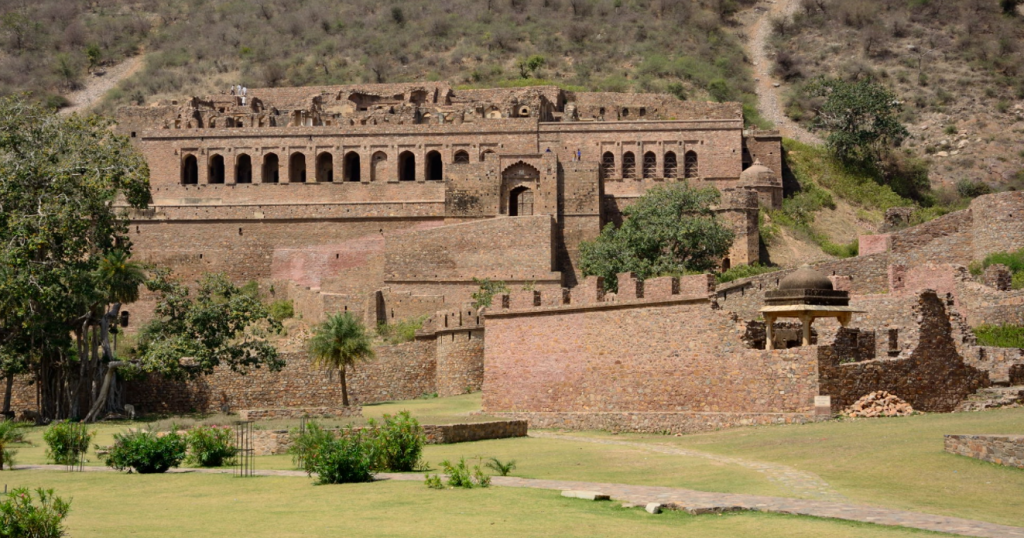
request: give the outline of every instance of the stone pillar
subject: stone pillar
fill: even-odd
[[[800,317],[802,324],[802,346],[809,346],[811,339],[811,326],[815,317],[808,315],[803,315]]]
[[[765,349],[770,350],[774,349],[774,345],[773,341],[774,335],[774,330],[773,326],[775,321],[775,317],[767,314],[764,315],[765,319],[766,341]]]

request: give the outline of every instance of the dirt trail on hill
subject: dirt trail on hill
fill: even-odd
[[[100,100],[105,94],[116,86],[121,81],[134,74],[142,67],[144,55],[140,55],[129,58],[118,64],[105,69],[105,73],[101,76],[90,74],[85,82],[83,89],[70,93],[67,97],[71,105],[60,110],[60,114],[68,114],[85,112]]]
[[[765,52],[765,46],[771,34],[771,18],[784,15],[789,16],[798,9],[798,0],[769,0],[769,7],[747,28],[749,55],[754,67],[756,82],[755,88],[759,101],[758,107],[763,117],[773,122],[784,137],[792,138],[808,144],[822,144],[821,139],[785,116],[780,88],[775,86],[778,82],[771,73],[773,61]]]

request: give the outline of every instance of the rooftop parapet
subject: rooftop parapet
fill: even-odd
[[[716,285],[714,275],[705,274],[676,277],[669,276],[648,279],[644,281],[638,280],[634,272],[618,274],[619,290],[618,294],[605,294],[603,277],[589,276],[577,287],[554,292],[536,290],[518,291],[495,297],[492,307],[486,311],[486,315],[498,315],[510,312],[527,311],[543,311],[562,308],[579,308],[609,306],[627,306],[635,304],[656,303],[681,300],[709,300],[715,292]]]

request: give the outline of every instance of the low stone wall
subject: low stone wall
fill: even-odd
[[[503,417],[528,421],[530,428],[580,430],[602,430],[614,432],[688,434],[745,426],[780,424],[799,424],[813,422],[823,417],[816,417],[814,413],[725,413],[703,412],[671,412],[667,413],[641,412],[503,412],[494,414]]]
[[[243,421],[250,421],[272,419],[289,419],[306,417],[312,418],[362,417],[362,406],[349,406],[347,407],[330,407],[296,408],[252,409],[239,411],[239,418]]]
[[[423,428],[427,444],[450,444],[483,440],[519,437],[526,437],[528,429],[528,422],[524,420],[508,420],[477,423],[434,425],[424,425]],[[253,445],[257,456],[286,454],[291,445],[291,433],[287,430],[254,430]],[[339,429],[336,433],[343,431]]]
[[[1011,369],[1015,367],[1024,368],[1024,349],[983,346],[965,346],[963,355],[966,363],[974,367],[988,372],[992,383],[1005,383],[1016,384],[1011,382]]]
[[[945,451],[950,453],[974,458],[993,463],[1024,469],[1024,435],[945,435]]]

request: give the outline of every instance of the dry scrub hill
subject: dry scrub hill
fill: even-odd
[[[547,82],[590,90],[670,92],[687,99],[744,100],[754,114],[753,84],[735,19],[736,10],[755,0],[707,0],[689,3],[672,0],[342,0],[165,0],[68,2],[64,0],[10,1],[0,1],[0,94],[29,90],[55,104],[81,83],[90,67],[118,62],[146,47],[145,67],[108,96],[104,111],[128,102],[145,103],[158,98],[226,91],[234,83],[252,87],[374,82],[445,80],[464,86],[511,86]]]
[[[985,182],[996,188],[1024,188],[1024,12],[1013,16],[1002,13],[999,0],[780,0],[800,3],[793,16],[773,19],[773,35],[769,42],[769,56],[775,60],[775,73],[783,82],[788,117],[810,124],[814,103],[800,92],[805,81],[821,73],[850,79],[869,78],[892,88],[905,104],[904,120],[912,134],[907,146],[930,162],[930,177],[934,186],[948,188],[963,179]]]

